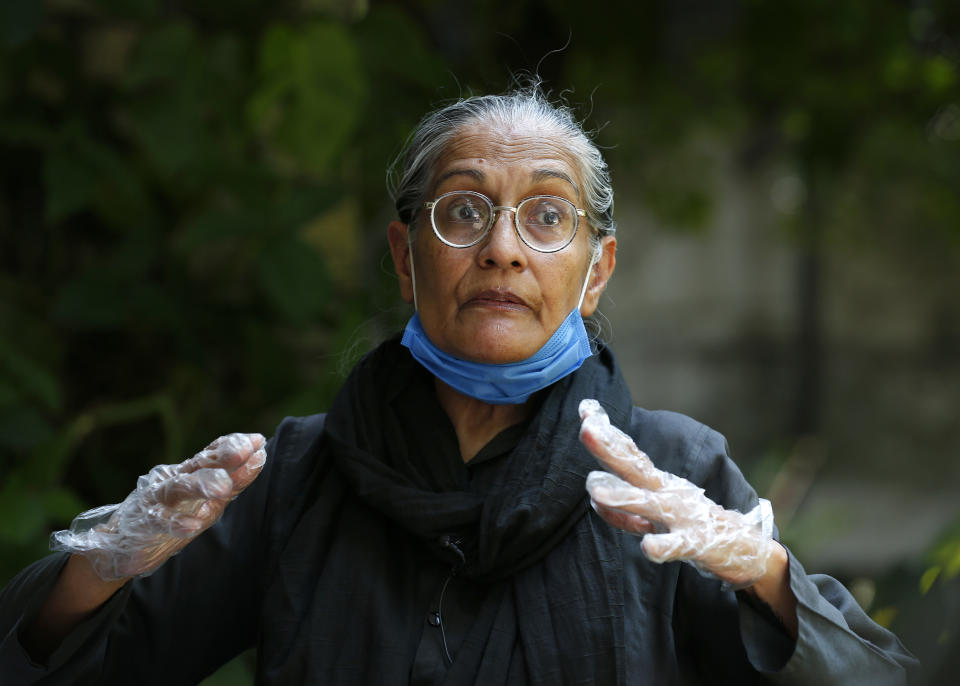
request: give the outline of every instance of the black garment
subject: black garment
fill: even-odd
[[[49,670],[31,665],[19,645],[16,631],[46,594],[66,556],[54,555],[26,569],[0,596],[0,674],[2,684],[194,684],[230,657],[254,644],[258,648],[258,684],[408,684],[416,656],[425,654],[425,641],[437,641],[426,621],[439,590],[456,559],[432,547],[434,530],[427,536],[394,523],[360,496],[340,472],[320,416],[284,420],[268,446],[268,463],[254,484],[228,508],[223,520],[148,578],[133,580],[84,625],[77,628],[50,659]],[[570,644],[567,634],[599,630],[586,638],[601,651],[621,652],[626,683],[903,684],[905,671],[916,664],[893,635],[871,622],[840,584],[828,577],[808,576],[791,557],[791,586],[799,601],[800,637],[795,646],[765,612],[701,576],[690,565],[649,563],[640,551],[640,539],[608,527],[590,509],[570,527],[571,535],[510,578],[466,580],[454,590],[477,601],[477,617],[453,647],[454,666],[435,670],[451,684],[481,682],[476,673],[462,675],[456,663],[479,657],[484,683],[609,683],[583,674],[576,682],[566,668],[570,662],[586,661],[602,670],[610,655],[555,655],[555,664],[533,675],[530,662]],[[757,497],[727,456],[720,435],[681,415],[630,409],[622,424],[659,466],[703,486],[708,496],[725,507],[750,510]],[[460,491],[479,492],[516,467],[537,463],[526,442],[541,426],[552,392],[509,456],[494,456],[467,468],[451,453],[452,428],[429,393],[404,397],[402,370],[368,391],[396,399],[393,433],[417,450],[407,455],[437,446],[449,471],[442,484],[455,483]],[[565,598],[587,607],[610,590],[581,600],[579,590],[596,583],[598,566],[619,567],[620,606],[590,607],[591,621],[570,618],[561,606]],[[536,602],[547,602],[544,616],[532,620],[548,628],[531,633],[519,613],[517,577],[526,574]],[[622,646],[607,641],[622,613]],[[577,564],[553,564],[565,549],[578,557]],[[478,544],[474,554],[497,547]],[[347,644],[349,653],[329,656]],[[523,551],[510,554],[516,561],[526,557]]]
[[[459,451],[437,452],[436,443],[407,441],[405,427],[423,420],[410,396],[433,397],[416,389],[433,383],[403,348],[386,344],[358,365],[334,403],[325,428],[338,468],[361,501],[423,543],[392,550],[385,564],[401,564],[425,547],[467,579],[496,586],[484,599],[474,626],[449,671],[455,682],[489,685],[521,682],[525,673],[530,683],[555,684],[563,677],[575,683],[624,684],[622,577],[617,539],[609,527],[586,515],[589,502],[582,484],[596,463],[579,441],[578,404],[583,397],[601,398],[613,422],[626,424],[631,406],[629,393],[611,355],[605,350],[587,360],[579,372],[554,383],[514,451],[514,459],[479,466],[468,483]],[[320,659],[358,666],[370,661],[366,651],[352,637],[339,634],[336,641],[322,645]],[[368,578],[372,586],[360,615],[369,617],[370,608],[388,604],[368,567],[346,572],[361,583]],[[387,633],[409,632],[409,619],[395,615],[378,617]],[[404,654],[387,671],[403,671],[410,662]],[[465,558],[451,557],[450,540],[454,539]],[[382,388],[395,389],[393,395],[370,391]]]

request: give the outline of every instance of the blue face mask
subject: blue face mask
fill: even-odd
[[[422,365],[441,380],[461,393],[491,404],[523,404],[533,393],[550,385],[576,370],[591,353],[590,343],[579,308],[575,308],[540,350],[527,359],[511,363],[491,364],[459,359],[439,349],[427,336],[417,312],[407,324],[401,342]]]

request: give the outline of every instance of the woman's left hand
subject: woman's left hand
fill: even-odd
[[[772,514],[766,500],[748,514],[725,509],[705,496],[703,490],[687,480],[656,468],[629,436],[612,425],[597,400],[583,400],[579,409],[582,422],[579,439],[613,473],[597,471],[589,473],[586,484],[595,510],[610,524],[630,532],[644,534],[642,548],[647,558],[659,563],[675,560],[687,560],[702,572],[715,576],[734,588],[744,588],[765,576],[769,559],[783,549],[772,539]]]

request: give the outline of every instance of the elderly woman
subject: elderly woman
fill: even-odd
[[[0,670],[8,684],[194,684],[237,653],[256,646],[258,684],[362,684],[903,683],[916,662],[894,636],[870,621],[838,581],[809,575],[773,536],[772,516],[728,458],[722,436],[684,416],[635,408],[610,349],[588,337],[583,318],[591,315],[616,265],[612,193],[603,157],[565,108],[552,106],[535,87],[504,95],[468,98],[425,117],[400,160],[393,189],[400,220],[390,223],[388,237],[402,298],[416,309],[402,336],[385,342],[357,365],[326,415],[286,419],[268,443],[257,433],[225,436],[180,465],[152,469],[123,503],[86,513],[52,539],[57,553],[24,570],[4,591],[0,613]]]

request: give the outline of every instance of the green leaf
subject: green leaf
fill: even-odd
[[[6,544],[23,544],[45,532],[47,517],[43,504],[37,499],[35,493],[26,487],[14,474],[7,477],[0,491],[0,541]]]
[[[49,128],[37,122],[14,118],[5,118],[0,118],[0,141],[18,146],[28,145],[37,148],[45,148],[49,143],[52,135]],[[0,90],[0,102],[4,94]]]
[[[129,160],[121,157],[117,152],[93,138],[82,125],[72,121],[60,132],[57,144],[52,145],[45,159],[44,177],[46,188],[45,219],[54,223],[79,210],[91,208],[110,224],[117,227],[126,227],[129,223],[141,221],[149,205],[142,188],[139,175],[131,169]]]
[[[158,5],[157,0],[97,0],[97,4],[111,11],[122,16],[138,19],[147,19],[156,15]]]
[[[45,213],[47,221],[55,223],[67,216],[90,205],[94,196],[97,183],[97,177],[83,160],[72,154],[64,154],[54,150],[46,157],[45,174],[46,200]]]
[[[37,0],[3,0],[0,4],[0,39],[7,46],[19,46],[32,38],[42,23],[44,12],[44,3]]]
[[[324,309],[330,296],[326,271],[323,261],[315,250],[301,241],[293,238],[279,240],[267,249],[259,263],[259,282],[264,292],[276,310],[293,322],[300,324],[308,323]]]
[[[57,487],[49,490],[41,494],[38,498],[49,518],[64,521],[70,521],[78,514],[88,508],[85,502],[69,489]]]
[[[189,76],[189,72],[180,71],[190,66],[196,68],[197,64],[189,65],[195,51],[196,36],[192,27],[188,23],[174,22],[158,26],[144,36],[136,50],[125,78],[125,84],[129,87],[142,86],[158,80],[163,83]]]
[[[420,87],[432,94],[445,79],[445,64],[430,47],[422,29],[411,17],[409,13],[397,7],[381,5],[374,8],[359,26],[358,35],[362,48],[362,56],[368,72],[379,74],[382,81],[393,82],[398,78]],[[418,105],[424,106],[418,99]]]
[[[108,329],[126,326],[136,331],[170,328],[178,322],[177,308],[171,297],[162,287],[141,281],[134,276],[99,267],[89,270],[76,279],[65,284],[60,291],[52,313],[56,321],[86,329]]]
[[[26,454],[34,448],[52,437],[54,430],[48,421],[34,409],[27,407],[21,407],[0,414],[0,446],[5,450],[14,453]]]
[[[190,253],[212,243],[227,241],[236,241],[244,237],[254,235],[263,228],[262,218],[256,213],[235,208],[223,208],[211,207],[200,212],[185,224],[177,236],[175,244],[178,251],[185,254]]]
[[[303,172],[321,177],[332,171],[338,154],[346,145],[361,113],[365,90],[364,78],[354,41],[346,29],[336,24],[317,22],[298,30],[283,26],[274,26],[267,31],[260,48],[259,85],[247,103],[247,116],[250,124],[260,135],[275,167],[289,173]]]
[[[60,408],[62,401],[62,392],[56,376],[41,365],[15,348],[9,343],[0,339],[0,368],[27,397],[31,397],[39,402],[48,410],[55,411]]]
[[[244,78],[244,57],[240,41],[232,35],[200,36],[189,24],[173,23],[156,28],[146,36],[136,52],[125,83],[129,96],[122,120],[152,166],[166,183],[179,195],[191,196],[211,182],[225,182],[228,186],[246,145],[242,98],[249,87]]]
[[[943,93],[951,88],[956,82],[956,70],[951,60],[941,56],[937,56],[927,59],[923,64],[923,75],[924,81],[930,91],[937,94]]]
[[[935,565],[924,572],[919,581],[919,587],[922,594],[927,594],[942,571],[942,567],[939,565]]]

